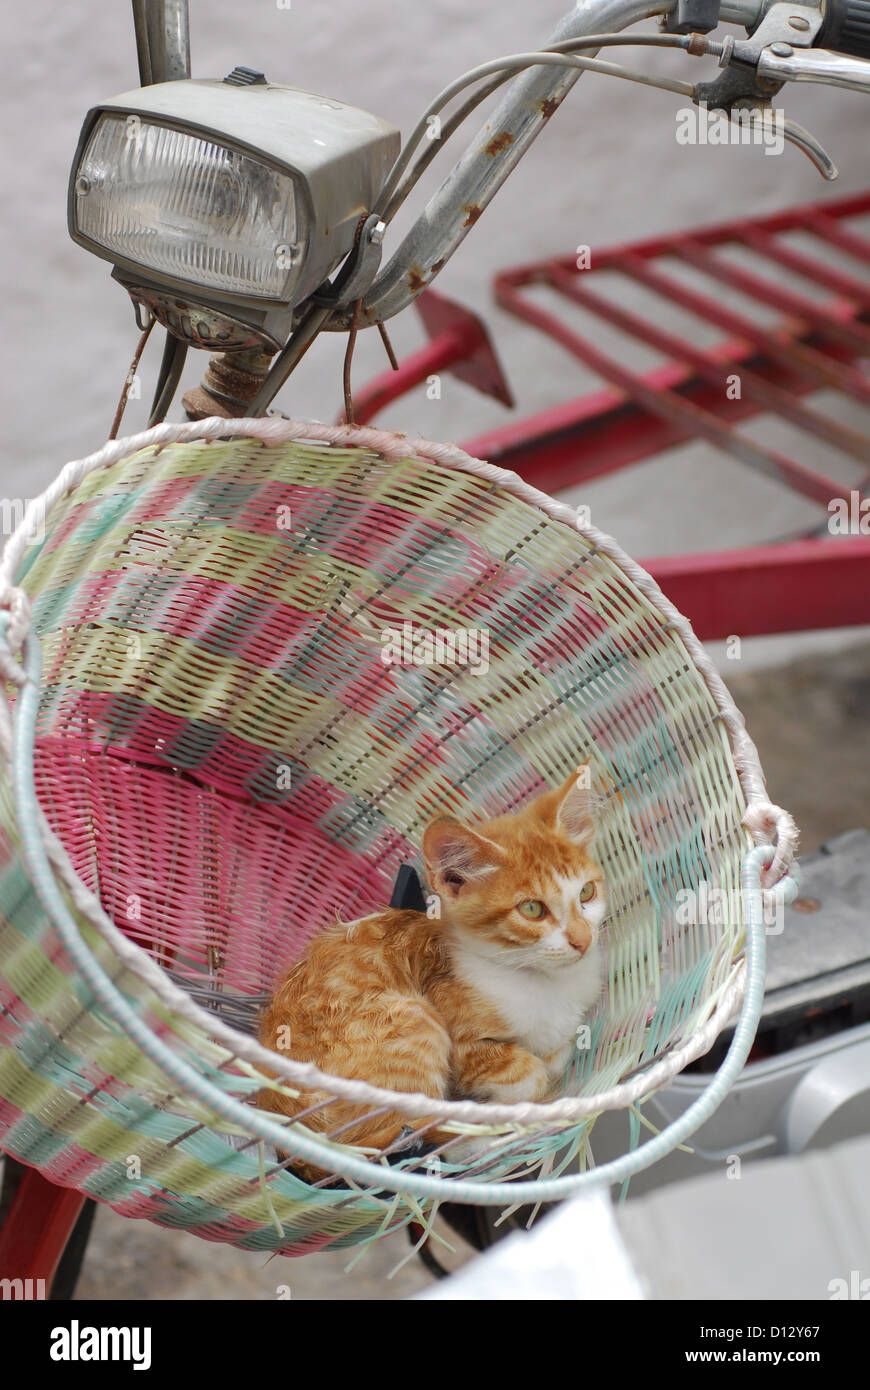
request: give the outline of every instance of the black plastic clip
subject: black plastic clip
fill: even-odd
[[[395,882],[389,906],[394,909],[419,911],[425,913],[427,906],[419,876],[413,866],[408,864],[402,864],[399,869]]]
[[[694,33],[706,34],[716,29],[720,21],[720,0],[677,0],[676,8],[667,15],[664,26],[665,31],[669,33],[685,34]]]

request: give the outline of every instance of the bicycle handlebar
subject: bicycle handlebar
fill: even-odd
[[[371,286],[361,305],[360,322],[370,324],[387,320],[405,308],[424,290],[449,260],[581,74],[579,68],[531,67],[514,79],[497,109],[483,126]],[[824,19],[818,0],[804,0],[796,7],[812,15],[811,20],[791,17],[795,32],[782,31],[783,18],[774,19],[775,0],[721,0],[720,21],[744,26],[753,36],[743,43],[732,43],[721,67],[733,56],[737,69],[728,69],[732,76],[707,85],[712,96],[732,94],[726,105],[769,105],[771,95],[787,80],[815,81],[870,92],[870,63],[799,45],[816,43]],[[561,22],[546,47],[592,35],[621,31],[642,20],[672,12],[677,0],[583,0]],[[814,137],[793,121],[784,121],[786,138],[804,151],[826,178],[836,177],[836,167]],[[323,326],[329,329],[346,329],[349,313],[343,306],[336,308]],[[796,51],[772,38],[790,38],[798,47]],[[583,52],[586,58],[595,56],[595,48]]]
[[[515,78],[498,107],[471,142],[438,191],[433,195],[405,238],[376,279],[363,302],[360,320],[369,324],[389,319],[406,307],[440,272],[581,75],[579,68],[530,68]],[[673,8],[674,0],[583,0],[558,26],[548,45],[597,33],[620,31],[642,20],[667,13]],[[725,8],[742,12],[738,23],[747,23],[744,14],[758,13],[761,0],[731,0]],[[344,326],[346,316],[339,311],[327,326],[337,328]]]

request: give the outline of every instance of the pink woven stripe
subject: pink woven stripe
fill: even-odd
[[[286,672],[288,681],[302,688],[315,687],[322,681],[317,659],[312,653],[313,640],[323,622],[323,614],[260,599],[246,631],[235,632],[228,623],[204,628],[202,615],[228,614],[240,597],[233,586],[203,577],[191,577],[173,586],[171,598],[165,604],[160,594],[150,601],[159,608],[159,629],[173,636],[199,643],[208,651],[228,653],[237,667],[249,666],[252,670]],[[380,632],[374,633],[370,643],[362,645],[352,623],[331,626],[325,635],[324,670],[328,672],[334,698],[369,718],[381,711],[385,697],[401,697],[404,668],[389,665],[382,661]],[[122,571],[87,577],[63,612],[62,624],[66,637],[72,639],[76,623],[116,622],[127,631],[153,631],[157,625],[155,612],[147,610],[147,596],[138,611],[128,596],[129,576]],[[474,714],[470,705],[457,699],[444,714],[444,735],[462,730]],[[64,680],[69,660],[63,641],[46,670],[46,685]],[[383,627],[402,627],[404,614],[396,610],[383,612]],[[336,653],[343,651],[340,682],[336,683]],[[433,751],[442,740],[422,730]],[[306,652],[305,665],[294,671],[299,652]]]
[[[50,711],[47,723],[53,739],[60,733],[60,743],[73,742],[146,765],[163,768],[173,759],[183,764],[182,739],[190,746],[189,722],[150,707],[130,712],[123,709],[123,697],[104,693],[68,691]],[[223,729],[212,753],[200,751],[189,772],[200,780],[236,798],[247,790],[260,798],[276,786],[276,769],[293,754],[259,749]],[[451,758],[446,745],[450,736],[467,736],[469,720],[462,717],[463,705],[458,703],[445,711],[441,724],[443,739],[409,718],[413,703],[408,700],[409,722],[402,730],[405,756],[399,768],[413,771],[412,786],[419,781],[420,768],[444,770],[443,783],[426,798],[421,789],[418,804],[421,816],[441,814],[445,808],[441,796],[453,802],[464,793],[451,777]],[[293,782],[297,794],[271,802],[258,799],[258,812],[284,822],[336,820],[342,808],[359,809],[353,797],[335,787],[306,767]],[[360,849],[367,863],[393,863],[416,856],[416,846],[385,820],[365,829],[371,840]],[[545,789],[545,782],[532,767],[517,764],[510,783],[517,802]],[[464,789],[472,813],[489,805],[493,789],[487,785]],[[504,804],[496,794],[492,814],[499,814]],[[488,721],[479,713],[476,723],[483,728]],[[50,736],[41,734],[40,746],[47,744]],[[105,742],[114,731],[114,742]]]
[[[164,520],[190,492],[190,481],[186,479],[171,479],[161,483],[154,480],[124,513],[124,523],[129,522],[132,527],[160,518]],[[84,500],[67,499],[63,513],[52,525],[40,550],[41,556],[47,556],[58,550],[80,527],[85,529],[92,518],[97,520],[107,497],[123,495],[119,491],[115,492],[111,486],[106,491]],[[124,489],[124,495],[130,496],[129,489]]]
[[[333,917],[340,904],[350,904],[349,917],[386,905],[394,875],[367,862],[363,855],[329,840],[324,830],[290,810],[281,821],[270,807],[264,810],[160,769],[109,758],[69,738],[39,746],[36,779],[41,799],[82,880],[100,896],[103,907],[123,931],[170,969],[221,962],[224,985],[245,994],[258,994],[301,953],[310,937]]]
[[[174,1206],[185,1216],[189,1216],[188,1199],[164,1191],[154,1198],[143,1192],[135,1192],[130,1198],[111,1203],[114,1210],[123,1216],[135,1219],[147,1219],[167,1229],[179,1229],[179,1223],[172,1220],[168,1213]],[[198,1238],[217,1243],[240,1244],[244,1237],[267,1230],[273,1233],[274,1227],[254,1222],[237,1214],[228,1214],[226,1220],[201,1224],[185,1221],[183,1227],[192,1226]],[[275,1253],[288,1257],[298,1257],[330,1248],[341,1237],[334,1232],[311,1231],[300,1235],[297,1240],[276,1248]],[[297,1219],[300,1225],[319,1219],[317,1209],[306,1203],[299,1210]]]
[[[296,683],[302,686],[317,681],[317,663],[308,653],[324,617],[320,611],[304,610],[261,596],[246,630],[236,631],[226,617],[245,599],[233,585],[201,576],[189,577],[173,585],[170,599],[159,593],[149,597],[146,580],[143,599],[138,605],[130,596],[130,576],[122,570],[86,577],[63,611],[61,626],[70,637],[76,623],[113,622],[127,631],[156,631],[201,644],[208,651],[227,654],[237,666],[259,671],[286,669],[292,685],[292,669],[298,653],[306,652],[305,668],[297,674]],[[380,706],[384,694],[396,680],[395,673],[382,661],[379,637],[363,646],[348,627],[334,626],[328,636],[329,657],[334,660],[336,648],[344,642],[346,650],[342,682],[337,693],[344,702],[369,715]],[[62,642],[44,674],[47,685],[64,679],[69,660]],[[401,615],[388,615],[387,621],[401,622]],[[223,614],[223,624],[214,616]]]
[[[71,692],[72,708],[64,708],[62,719],[52,710],[51,733],[41,733],[37,744],[39,763],[44,756],[59,764],[75,765],[76,757],[106,755],[159,769],[171,776],[168,765],[188,727],[187,720],[147,707],[141,720],[114,743],[105,743],[110,731],[119,725],[118,697],[104,692]],[[222,732],[214,759],[204,755],[192,770],[196,777],[232,797],[238,797],[260,780],[258,773],[267,772],[269,789],[276,789],[277,768],[289,754],[257,749],[229,732]],[[353,797],[330,784],[310,769],[304,771],[304,797],[280,797],[276,790],[275,800],[258,802],[255,813],[279,824],[322,821],[342,808],[356,805]],[[413,853],[412,843],[385,822],[383,830],[389,854]],[[50,782],[45,782],[46,804],[51,811]]]
[[[88,516],[93,510],[96,504],[95,500],[89,500],[72,506],[68,504],[61,515],[52,523],[40,548],[40,557],[45,557],[60,549],[79,527],[86,522]]]
[[[294,533],[324,525],[324,515],[337,518],[330,551],[357,570],[394,575],[381,608],[384,626],[397,625],[418,606],[420,592],[432,581],[431,555],[417,559],[421,546],[426,551],[436,536],[457,549],[457,564],[438,574],[439,603],[446,610],[455,607],[468,621],[491,616],[488,595],[491,582],[497,584],[501,609],[509,616],[511,589],[521,590],[528,572],[498,562],[466,533],[444,532],[404,509],[382,504],[337,503],[332,493],[274,482],[262,484],[246,505],[237,498],[244,485],[227,486],[225,506],[221,509],[221,478],[183,479],[155,485],[124,513],[124,524],[131,532],[152,525],[157,533],[170,529],[176,506],[179,519],[194,527],[207,503],[210,523],[198,528],[200,539],[219,532],[214,520],[251,535],[276,536],[279,507],[290,507]],[[263,615],[263,625],[237,653],[271,669],[285,660],[289,649],[310,630],[317,617],[275,603]],[[221,598],[236,595],[232,585],[174,575],[173,622],[161,626],[180,635],[195,635],[202,627],[191,615],[222,613]],[[578,624],[593,637],[606,626],[569,596],[563,583],[552,605],[564,641],[576,641]],[[110,595],[129,578],[120,570],[85,577],[68,613],[92,620],[99,619],[92,600]],[[50,552],[96,504],[91,501],[70,509],[46,543]],[[555,633],[542,644],[560,651]],[[364,694],[370,684],[364,672],[359,691]],[[155,567],[166,557],[162,549],[155,553]]]
[[[420,518],[419,513],[397,505],[375,502],[361,506],[359,498],[338,501],[334,492],[322,488],[272,479],[261,481],[247,500],[243,494],[251,488],[233,471],[225,475],[206,473],[198,476],[166,479],[152,478],[138,496],[115,486],[109,474],[105,491],[84,501],[72,502],[47,537],[42,552],[48,555],[93,515],[96,520],[108,499],[126,497],[130,503],[122,510],[120,524],[131,530],[164,529],[183,522],[190,526],[203,519],[206,533],[218,522],[251,535],[274,536],[286,527],[286,511],[289,507],[292,531],[303,532],[323,523],[323,517],[342,513],[341,534],[336,536],[336,553],[354,564],[378,567],[383,561],[383,547],[407,550],[411,533],[430,536],[443,532]],[[488,554],[467,537],[454,537],[469,553],[490,562]]]

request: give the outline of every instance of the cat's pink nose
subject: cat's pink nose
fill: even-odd
[[[569,944],[581,955],[587,951],[591,943],[591,933],[586,925],[575,927],[569,927],[566,933],[566,938]]]

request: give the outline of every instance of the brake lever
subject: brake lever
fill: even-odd
[[[757,111],[763,124],[769,123],[774,130],[778,127],[784,140],[793,145],[807,156],[824,179],[831,182],[839,176],[838,168],[819,140],[807,128],[785,115],[780,108],[773,108],[769,95],[762,94],[753,78],[739,84],[729,83],[727,87],[718,88],[717,82],[696,85],[693,101],[712,110],[724,110],[730,120],[734,121],[734,113],[746,110]]]
[[[832,181],[839,177],[839,170],[818,139],[805,127],[790,118],[783,117],[782,124],[784,138],[805,154],[827,181]]]
[[[693,96],[694,103],[726,112],[733,121],[735,110],[757,111],[764,122],[773,117],[785,140],[803,152],[827,181],[838,177],[837,167],[818,139],[806,128],[772,107],[771,100],[788,80],[833,80],[833,76],[819,76],[822,72],[832,74],[835,67],[840,74],[855,79],[853,69],[862,68],[865,82],[870,76],[870,65],[854,63],[847,59],[832,65],[824,60],[837,56],[811,47],[821,27],[822,14],[814,5],[778,3],[772,6],[752,35],[744,41],[725,39],[719,61],[723,70],[714,81],[696,84]],[[840,85],[854,85],[844,80]]]

